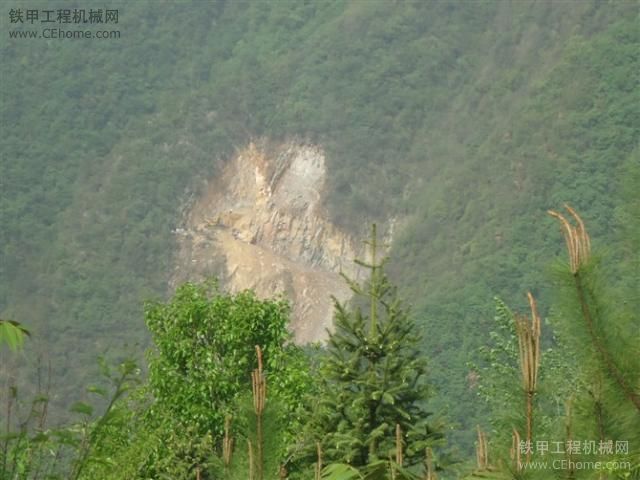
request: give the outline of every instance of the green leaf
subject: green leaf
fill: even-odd
[[[89,416],[92,415],[93,411],[93,407],[90,405],[86,403],[82,402],[75,402],[70,409],[71,412],[78,413]]]
[[[382,395],[382,397],[383,403],[393,405],[395,402],[394,397],[390,394],[386,392]]]
[[[22,348],[25,337],[30,335],[29,331],[17,322],[10,320],[6,320],[0,319],[0,345],[6,343],[12,351],[16,351]]]
[[[349,465],[340,463],[338,464],[331,464],[325,467],[322,472],[322,479],[327,480],[342,480],[363,479],[364,477],[359,473],[357,469]]]
[[[105,397],[107,393],[106,389],[102,387],[93,385],[88,387],[87,388],[87,392],[92,393]]]

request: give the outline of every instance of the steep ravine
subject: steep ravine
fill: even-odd
[[[291,142],[274,146],[260,142],[251,144],[236,154],[226,165],[221,175],[209,181],[203,193],[186,212],[182,227],[175,230],[178,240],[178,250],[171,282],[172,287],[186,280],[198,281],[213,275],[220,277],[228,290],[236,292],[250,287],[261,297],[271,297],[282,292],[292,303],[292,327],[296,341],[300,343],[324,339],[331,324],[333,310],[332,295],[341,301],[348,299],[351,293],[339,271],[357,278],[360,273],[352,260],[362,253],[362,244],[332,224],[323,206],[323,198],[326,173],[325,156],[321,148],[308,144]]]

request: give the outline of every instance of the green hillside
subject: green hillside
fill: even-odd
[[[39,349],[51,358],[61,405],[94,374],[95,357],[106,349],[119,356],[127,343],[139,356],[149,341],[141,310],[144,298],[164,298],[174,247],[172,233],[188,200],[232,153],[253,138],[304,138],[324,146],[327,153],[329,184],[328,209],[336,222],[363,237],[371,221],[398,220],[389,268],[423,331],[431,378],[439,388],[431,408],[447,414],[455,426],[452,443],[465,451],[471,449],[474,423],[482,422],[483,410],[467,377],[493,325],[495,295],[525,309],[527,289],[536,295],[545,316],[551,289],[544,270],[562,251],[562,236],[545,212],[569,201],[588,223],[592,238],[616,260],[609,277],[633,291],[637,277],[621,273],[637,256],[637,233],[623,227],[637,222],[637,175],[640,133],[640,33],[637,2],[441,1],[264,1],[109,2],[119,10],[119,40],[10,39],[6,31],[16,28],[3,13],[0,74],[1,85],[0,315],[29,325]]]

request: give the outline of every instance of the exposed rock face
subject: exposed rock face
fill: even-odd
[[[188,280],[199,280],[212,275],[219,275],[228,289],[233,292],[251,288],[261,297],[272,297],[281,293],[293,303],[292,326],[297,343],[322,340],[331,324],[333,310],[332,295],[342,302],[352,294],[338,272],[342,271],[354,279],[361,273],[353,261],[363,250],[350,236],[333,225],[322,205],[326,173],[324,152],[318,147],[306,144],[289,143],[270,148],[252,143],[228,163],[220,177],[209,182],[204,194],[195,202],[187,213],[183,228],[177,229],[179,247],[172,285]]]

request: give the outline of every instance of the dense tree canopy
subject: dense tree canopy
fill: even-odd
[[[452,434],[453,443],[470,453],[474,425],[488,414],[477,401],[468,366],[492,329],[493,297],[524,300],[523,291],[532,290],[546,316],[554,290],[544,278],[544,266],[560,251],[560,233],[541,227],[546,211],[570,200],[616,260],[603,263],[604,284],[620,286],[631,296],[637,292],[639,95],[638,72],[640,45],[636,2],[442,1],[238,1],[186,2],[113,0],[108,7],[120,10],[120,39],[101,42],[49,41],[0,38],[3,100],[0,104],[0,317],[15,319],[28,326],[40,351],[52,358],[52,376],[61,389],[50,404],[50,414],[59,417],[76,395],[77,385],[90,384],[96,373],[94,355],[107,349],[118,358],[127,343],[141,353],[152,337],[144,326],[143,298],[167,299],[175,242],[170,231],[180,223],[184,206],[231,155],[252,138],[263,136],[275,140],[298,137],[323,145],[328,157],[327,207],[333,220],[361,236],[367,221],[396,219],[388,274],[405,298],[411,299],[416,320],[427,332],[420,347],[431,356],[431,379],[442,395],[434,399],[434,410],[444,410],[461,428]],[[18,361],[6,360],[11,373]],[[207,392],[194,392],[203,401]]]

